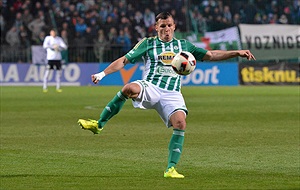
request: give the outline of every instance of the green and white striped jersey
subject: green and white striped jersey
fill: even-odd
[[[171,66],[171,61],[174,56],[179,52],[184,51],[188,51],[193,54],[196,60],[202,61],[203,58],[207,51],[203,49],[197,47],[191,43],[186,40],[173,38],[170,42],[163,42],[157,37],[153,37],[145,38],[138,42],[132,50],[128,52],[125,56],[131,63],[134,63],[141,58],[144,60],[145,68],[143,79],[150,82],[155,85],[163,89],[174,91],[180,91],[181,85],[181,76],[175,73]]]

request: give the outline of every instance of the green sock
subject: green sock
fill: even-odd
[[[103,110],[101,114],[100,113],[100,118],[98,121],[98,127],[101,128],[106,124],[106,122],[119,112],[128,98],[127,96],[122,93],[122,91],[119,91],[116,95],[106,106]]]
[[[179,161],[182,151],[182,149],[184,141],[184,130],[174,129],[173,132],[173,134],[170,141],[169,146],[169,152],[168,163],[168,167],[166,168],[170,168],[176,165]]]

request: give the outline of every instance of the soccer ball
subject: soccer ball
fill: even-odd
[[[171,64],[173,69],[177,74],[182,75],[188,75],[192,72],[193,72],[196,66],[196,60],[194,56],[189,52],[185,51],[180,51],[182,52],[177,53],[172,60]]]

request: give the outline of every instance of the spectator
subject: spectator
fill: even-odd
[[[108,39],[110,44],[115,44],[116,42],[116,40],[118,35],[117,30],[115,27],[111,27],[113,28],[110,28],[110,30],[108,34]]]
[[[120,31],[119,29],[119,34],[116,40],[116,43],[121,46],[121,54],[123,55],[131,49],[131,40],[127,37],[122,29]]]
[[[117,28],[117,25],[111,16],[108,16],[105,23],[104,24],[103,29],[104,27],[104,31],[106,34],[110,32],[111,28]]]
[[[44,39],[45,41],[46,33],[43,31],[41,31],[38,36],[38,37],[33,39],[32,41],[33,45],[43,45]]]
[[[8,32],[6,34],[6,38],[5,36],[6,41],[10,46],[14,47],[20,45],[19,31],[18,33],[16,26],[12,26]]]
[[[67,14],[72,11],[71,10],[72,8],[74,10],[76,8],[75,5],[72,5],[72,7],[69,1],[62,1],[61,6],[60,8],[59,6],[60,10],[64,13],[62,14]]]
[[[13,2],[13,7],[15,11],[15,12],[22,11],[22,6],[23,4],[21,0],[15,0],[14,4]]]
[[[98,62],[102,63],[104,61],[104,57],[105,49],[106,49],[108,44],[109,44],[108,40],[107,40],[103,29],[99,29],[101,30],[98,30],[98,35],[97,39],[95,39],[93,43],[94,47],[93,46],[94,50],[94,53],[98,61]]]
[[[113,7],[113,10],[107,15],[109,16],[116,22],[120,21],[119,20],[119,11],[117,7]]]
[[[73,26],[72,28],[72,24],[69,23],[65,21],[65,23],[64,21],[59,29],[60,33],[63,31],[66,31],[67,35],[67,39],[65,39],[69,42],[72,38],[73,39],[75,35],[75,30]]]
[[[153,0],[153,3],[150,4],[150,9],[156,14],[157,14],[162,11],[162,7],[161,9],[162,5],[162,2],[159,0]]]
[[[69,62],[68,55],[68,49],[64,50],[61,51],[62,59],[62,64],[65,64]],[[64,42],[68,47],[69,45],[68,33],[67,30],[62,30],[61,33],[61,37]]]
[[[95,15],[92,10],[87,10],[85,13],[84,20],[85,18],[85,24],[86,22],[87,26],[91,26],[92,21],[95,20]]]
[[[36,2],[34,8],[33,6],[31,12],[33,15],[33,17],[37,17],[39,15],[39,11],[40,11],[44,12],[44,10],[43,10],[41,2],[38,1]]]
[[[207,32],[207,25],[206,20],[201,13],[199,14],[198,15],[196,19],[198,28],[198,32],[202,34],[205,34],[203,33]]]
[[[209,20],[211,16],[212,17],[211,15],[213,14],[210,7],[208,6],[207,6],[204,8],[203,15],[205,18],[209,18]]]
[[[85,40],[84,35],[83,36],[80,32],[76,32],[75,34],[75,38],[72,41],[72,45],[73,45],[75,49],[75,53],[73,59],[75,59],[76,62],[81,62],[85,60],[83,59],[86,53],[86,51],[85,47],[82,47],[83,44],[85,44]]]
[[[242,6],[242,10],[245,15],[244,16],[244,22],[248,24],[254,24],[254,19],[257,12],[256,8],[255,7],[252,3],[247,3]]]
[[[86,8],[86,10],[89,10],[90,9],[95,5],[95,1],[93,0],[84,0],[84,4]]]
[[[145,26],[143,19],[143,15],[138,9],[135,13],[134,18],[132,22],[133,22],[133,25],[143,27],[141,26]]]
[[[35,41],[37,37],[38,38],[40,33],[43,31],[44,27],[46,27],[46,23],[44,21],[44,14],[41,10],[40,12],[39,10],[38,17],[28,24],[28,28],[32,33],[32,40]]]
[[[119,15],[118,13],[119,17],[125,17],[128,9],[126,3],[125,5],[125,1],[124,0],[122,1],[123,0],[119,1],[116,8],[117,8]]]
[[[17,29],[18,33],[20,30],[20,28],[23,24],[22,18],[22,14],[23,13],[19,12],[16,14],[16,18],[14,24]]]
[[[152,28],[155,24],[155,13],[153,12],[148,8],[146,8],[144,12],[144,23],[146,28],[148,29]]]
[[[86,24],[84,19],[82,17],[78,17],[77,21],[78,19],[78,21],[75,25],[75,30],[77,34],[77,32],[80,33],[80,35],[84,35],[87,28],[87,24]]]
[[[146,37],[147,37],[147,33],[145,27],[136,26],[135,28],[136,32],[135,33],[135,37],[132,39],[136,39],[135,43],[136,43]]]
[[[177,26],[176,24],[178,31],[183,32],[187,32],[187,22],[188,24],[187,17],[187,10],[185,6],[181,7],[181,8],[177,15]]]
[[[103,23],[107,21],[106,20],[108,15],[108,10],[103,6],[100,7],[99,15],[100,19]]]
[[[93,48],[93,44],[94,40],[96,37],[92,32],[92,28],[87,26],[86,31],[84,35],[85,41],[84,45],[86,49],[86,53],[87,61],[90,62],[91,62],[91,59],[92,61],[94,57]]]
[[[118,52],[119,48],[117,47],[116,40],[118,36],[118,33],[116,28],[115,27],[111,27],[113,28],[110,28],[108,35],[107,35],[109,43],[110,44],[109,49],[113,52],[113,56],[114,58],[119,56],[119,54],[114,52]]]
[[[268,24],[269,23],[268,16],[265,14],[262,15],[261,23],[259,24]]]
[[[130,33],[132,33],[130,29],[132,27],[125,26],[123,30],[124,30],[124,35],[130,39],[131,41],[132,37],[132,34]]]
[[[230,24],[232,20],[232,15],[230,11],[230,8],[227,4],[225,7],[224,5],[223,15],[227,20]]]
[[[126,17],[131,21],[129,22],[132,22],[134,18],[135,12],[135,10],[133,6],[131,5],[133,4],[128,4],[127,7]]]
[[[197,20],[197,19],[199,12],[197,7],[193,7],[195,8],[189,12],[190,16],[191,20],[190,18],[191,23],[190,23],[192,27],[192,31],[197,34],[198,34],[198,28],[197,23],[198,25]]]
[[[83,0],[78,0],[76,4],[76,10],[78,11],[79,15],[83,17],[84,15],[85,10],[86,12],[86,8],[83,2]]]
[[[288,24],[288,20],[286,15],[284,14],[282,14],[279,19],[279,24]]]
[[[25,26],[24,28],[24,25],[21,25],[19,29],[20,30],[19,33],[20,43],[23,49],[24,48],[29,48],[31,44],[30,39],[29,33],[28,32]]]
[[[100,27],[98,26],[101,24],[97,23],[96,17],[95,19],[92,19],[91,21],[91,25],[89,26],[91,29],[91,33],[93,36],[97,36],[98,31]]]
[[[33,21],[33,16],[30,11],[30,10],[26,8],[23,13],[23,15],[22,20],[25,26],[28,26],[31,21]]]
[[[22,6],[22,8],[23,14],[26,9],[27,11],[28,9],[29,13],[32,8],[32,1],[30,0],[25,0]]]
[[[67,46],[69,45],[69,41],[68,34],[67,30],[62,30],[61,33],[61,37]]]
[[[121,17],[119,25],[119,29],[124,29],[125,27],[129,28],[127,27],[131,27],[131,23],[130,23],[129,19],[124,16],[122,17]]]
[[[278,22],[278,15],[276,14],[271,14],[270,12],[269,17],[269,23],[272,24],[277,24]]]
[[[238,26],[241,22],[240,15],[237,13],[236,13],[233,18],[233,25]]]

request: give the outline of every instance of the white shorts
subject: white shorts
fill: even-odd
[[[133,105],[135,108],[148,109],[155,109],[159,114],[161,118],[164,122],[167,127],[171,127],[172,125],[169,119],[172,114],[178,111],[183,111],[187,115],[188,111],[186,107],[184,99],[181,93],[176,91],[170,91],[163,89],[162,89],[147,81],[143,80],[138,80],[133,82],[139,85],[141,89],[141,91],[137,98],[136,98],[132,100]]]

